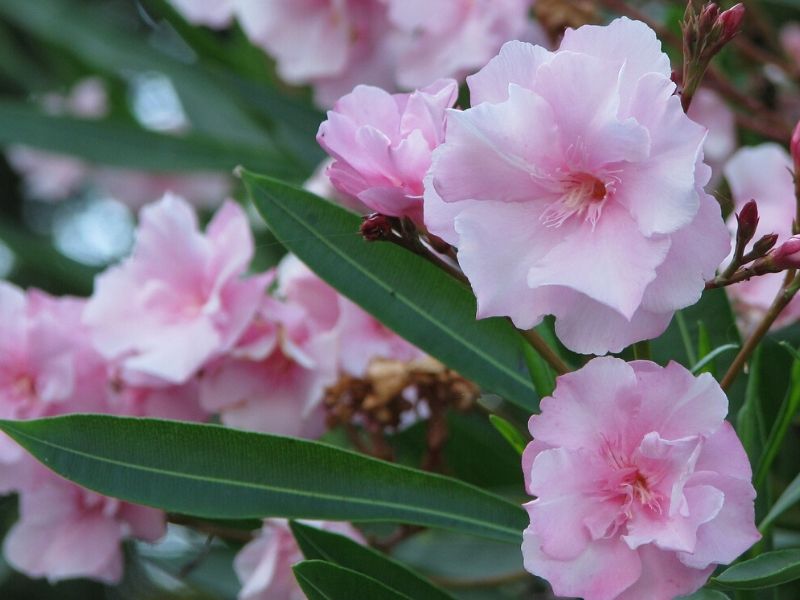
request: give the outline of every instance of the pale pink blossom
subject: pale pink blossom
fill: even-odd
[[[285,520],[281,519],[267,519],[255,539],[247,544],[235,558],[234,569],[243,587],[238,595],[238,600],[305,600],[305,596],[296,581],[292,569],[293,565],[303,560],[303,556]],[[365,543],[362,534],[348,523],[340,522],[299,521],[303,524],[346,536],[360,543]]]
[[[735,150],[737,146],[737,133],[734,113],[721,97],[715,92],[706,88],[701,88],[694,95],[688,114],[691,119],[707,129],[707,135],[703,146],[704,160],[712,169],[712,177],[709,186],[715,187],[722,177],[722,169],[725,163]]]
[[[423,179],[431,163],[431,152],[443,141],[445,129],[445,112],[455,101],[457,94],[457,83],[453,80],[441,80],[411,94],[390,94],[376,87],[358,86],[349,94],[339,99],[320,127],[317,139],[322,146],[334,159],[328,171],[331,182],[338,191],[364,204],[374,211],[392,216],[407,216],[421,223],[422,213]]]
[[[354,212],[365,214],[369,213],[370,209],[357,199],[338,191],[333,185],[328,174],[330,168],[333,162],[333,158],[328,158],[321,162],[317,167],[309,179],[304,182],[303,188],[312,193],[342,206]]]
[[[580,370],[560,377],[552,397],[542,399],[541,414],[532,416],[529,426],[533,439],[522,458],[527,490],[537,498],[526,505],[532,524],[524,531],[523,554],[526,569],[550,582],[556,595],[596,600],[669,600],[700,588],[718,564],[729,564],[761,537],[754,524],[754,492],[748,458],[731,425],[724,420],[728,409],[727,397],[709,373],[696,377],[674,361],[663,368],[646,360],[629,363],[608,356],[592,360]]]
[[[106,363],[93,349],[88,333],[80,322],[85,300],[68,297],[57,299],[37,290],[26,292],[6,282],[0,282],[0,419],[29,419],[73,412],[97,412],[102,410],[106,399]],[[22,450],[3,434],[0,438],[0,462],[14,462],[21,458]]]
[[[372,316],[340,294],[317,276],[294,255],[287,255],[278,267],[278,295],[290,303],[302,306],[307,315],[307,319],[314,331],[321,333],[332,333],[336,340],[336,350],[337,366],[340,371],[355,377],[363,377],[371,361],[378,358],[408,361],[424,356],[421,351],[389,329]]]
[[[222,174],[210,172],[182,173],[160,173],[104,167],[99,167],[92,173],[92,181],[101,191],[108,194],[135,210],[139,210],[144,205],[158,200],[167,193],[180,196],[199,209],[217,209],[231,191],[231,179]]]
[[[780,41],[784,50],[795,63],[800,67],[800,23],[792,22],[782,27],[780,31]]]
[[[11,145],[7,150],[7,155],[10,165],[21,174],[26,193],[37,200],[53,201],[62,200],[76,192],[89,176],[91,169],[84,161],[70,156],[58,154],[18,145]],[[88,119],[96,119],[104,117],[108,111],[107,95],[102,80],[93,77],[81,80],[65,95],[52,93],[44,96],[41,100],[42,108],[50,115],[66,115]]]
[[[266,296],[257,314],[235,348],[224,357],[209,365],[201,378],[201,403],[206,410],[219,413],[223,423],[238,428],[291,436],[314,438],[324,433],[324,411],[321,403],[325,387],[334,383],[337,377],[336,352],[337,339],[332,332],[318,332],[311,326],[307,312],[300,304],[291,304]]]
[[[169,0],[175,9],[190,23],[197,25],[203,25],[215,29],[221,29],[227,27],[233,20],[235,6],[238,0]]]
[[[425,223],[431,232],[458,248],[458,259],[478,299],[478,317],[509,316],[517,326],[526,329],[538,324],[546,314],[556,315],[556,335],[573,351],[598,354],[619,350],[636,341],[656,337],[666,329],[674,311],[697,302],[705,284],[729,250],[729,240],[717,202],[702,190],[711,172],[701,161],[705,130],[684,115],[670,77],[670,63],[652,29],[623,17],[606,26],[587,26],[567,31],[558,52],[519,42],[510,42],[480,72],[468,78],[473,108],[449,111],[445,142],[435,150],[425,189]]]
[[[31,577],[46,577],[51,583],[74,578],[88,578],[110,584],[119,583],[123,572],[123,551],[121,545],[125,539],[134,538],[153,542],[165,533],[165,518],[162,512],[155,509],[127,503],[91,492],[61,478],[28,458],[26,466],[26,480],[20,491],[20,518],[5,538],[3,548],[5,558],[13,568]]]
[[[253,318],[262,298],[266,281],[263,276],[243,277],[253,254],[253,240],[246,215],[238,205],[229,200],[219,209],[203,234],[192,208],[181,198],[168,194],[162,200],[143,209],[132,255],[96,278],[94,294],[86,307],[83,320],[91,327],[96,348],[108,359],[119,362],[124,380],[134,384],[156,380],[172,384],[183,384],[199,371],[206,362],[230,350]]]
[[[388,24],[385,4],[380,0],[238,0],[236,8],[238,20],[251,42],[261,47],[276,60],[278,73],[286,82],[296,85],[313,85],[315,92],[315,99],[320,106],[331,106],[335,100],[360,83],[393,88],[393,58],[387,46]]]
[[[390,21],[393,27],[394,47],[397,54],[397,82],[402,89],[412,89],[422,87],[442,77],[462,78],[483,66],[497,53],[504,42],[519,39],[533,42],[533,22],[527,17],[532,0],[387,0]]]
[[[729,184],[734,202],[734,212],[738,212],[751,199],[756,200],[760,220],[755,240],[769,233],[778,234],[778,245],[792,236],[792,224],[796,211],[796,200],[791,170],[792,159],[783,147],[773,143],[766,143],[758,146],[743,148],[737,151],[725,166],[724,173]],[[751,330],[768,309],[780,289],[784,276],[781,272],[755,277],[726,288],[743,330]],[[800,298],[795,297],[780,314],[773,327],[778,328],[794,322],[800,317]],[[733,235],[736,230],[736,220],[733,214],[728,218],[728,227]]]

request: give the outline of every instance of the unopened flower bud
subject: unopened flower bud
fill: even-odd
[[[372,213],[363,217],[360,229],[360,233],[365,240],[372,241],[386,240],[392,235],[392,223],[390,217],[379,213]]]
[[[756,201],[752,199],[747,202],[736,216],[738,224],[737,235],[737,242],[743,248],[755,235],[759,220],[758,209]]]
[[[791,137],[790,146],[790,150],[794,165],[795,177],[800,177],[800,122],[798,122]]]
[[[714,2],[709,2],[701,9],[698,19],[698,31],[701,37],[709,34],[714,26],[716,25],[720,16],[719,6]]]
[[[722,31],[722,43],[727,43],[741,31],[745,13],[745,6],[741,3],[737,3],[736,5],[720,14],[716,22],[721,25]]]
[[[774,250],[770,256],[771,262],[774,266],[780,269],[789,269],[800,268],[800,235],[794,235]]]
[[[763,236],[755,242],[751,254],[755,257],[759,257],[763,256],[773,248],[777,241],[779,235],[772,233]]]

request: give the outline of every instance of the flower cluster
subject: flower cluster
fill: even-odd
[[[537,325],[547,313],[556,315],[556,333],[567,347],[578,352],[602,354],[663,333],[676,310],[693,304],[731,246],[716,200],[703,190],[711,171],[702,161],[705,130],[685,115],[670,76],[669,62],[653,32],[644,24],[622,18],[605,27],[589,26],[567,31],[558,51],[520,42],[510,42],[479,72],[467,78],[472,106],[466,110],[444,109],[452,100],[443,81],[408,95],[390,96],[375,88],[361,87],[339,101],[320,128],[318,139],[335,160],[328,170],[333,186],[341,193],[385,214],[418,218],[421,208],[426,229],[458,249],[458,260],[478,299],[478,317],[507,316],[523,330]]]
[[[278,267],[265,273],[247,275],[255,247],[247,217],[237,203],[226,201],[202,232],[193,208],[179,196],[170,194],[142,210],[133,254],[97,277],[91,298],[55,298],[36,290],[23,291],[10,284],[0,283],[0,346],[0,417],[22,419],[85,412],[204,421],[214,414],[230,426],[286,435],[317,437],[324,431],[324,391],[342,376],[364,377],[373,359],[412,361],[424,355],[319,279],[293,255],[286,256]],[[5,554],[11,565],[32,576],[45,576],[52,581],[74,577],[87,577],[111,583],[119,580],[122,573],[121,541],[129,537],[152,541],[164,534],[165,520],[161,511],[127,504],[88,492],[38,466],[4,434],[0,438],[0,490],[21,494],[20,520],[5,541]],[[246,565],[255,552],[251,545],[240,562]]]
[[[461,78],[484,65],[507,39],[539,40],[543,35],[527,15],[534,0],[348,0],[228,0],[221,2],[171,1],[189,22],[216,28],[227,27],[235,17],[252,43],[264,49],[276,62],[279,75],[289,84],[313,86],[317,103],[327,107],[358,84],[369,84],[391,90],[421,87],[443,77]]]

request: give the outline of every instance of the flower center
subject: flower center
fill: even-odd
[[[563,224],[566,220],[574,215],[582,216],[594,226],[601,214],[603,205],[613,189],[613,185],[608,184],[593,174],[584,172],[572,172],[560,178],[560,196],[546,208],[541,217],[543,224],[549,227],[557,227]]]

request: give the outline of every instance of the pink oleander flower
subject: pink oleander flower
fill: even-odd
[[[78,190],[90,174],[91,168],[82,160],[66,155],[52,153],[24,146],[12,145],[7,150],[7,155],[10,165],[21,174],[26,193],[37,200],[54,201],[63,200]],[[108,111],[107,96],[103,82],[97,78],[87,78],[78,82],[67,95],[49,94],[42,98],[41,103],[46,113],[53,115],[66,115],[88,119],[104,118]]]
[[[504,42],[514,40],[534,41],[534,26],[528,15],[533,0],[388,0],[389,20],[393,27],[393,42],[397,57],[397,82],[402,89],[410,89],[422,87],[442,77],[461,79],[484,65],[497,53]]]
[[[331,182],[338,191],[362,203],[374,211],[392,216],[407,216],[421,223],[422,213],[423,179],[431,163],[431,152],[444,140],[445,124],[445,112],[456,101],[458,86],[454,80],[441,80],[411,94],[390,94],[378,88],[360,85],[349,94],[339,99],[320,127],[316,140],[335,159],[328,171]]]
[[[167,194],[162,200],[143,209],[132,255],[96,278],[94,294],[86,306],[84,321],[91,328],[96,348],[108,359],[119,363],[123,379],[134,385],[152,384],[154,380],[164,383],[183,384],[198,372],[206,362],[223,354],[233,347],[254,316],[263,296],[266,279],[262,277],[243,277],[253,254],[253,240],[246,216],[240,207],[231,201],[226,202],[215,215],[203,234],[192,209],[182,198]]]
[[[199,209],[216,209],[231,192],[231,180],[221,173],[203,172],[190,174],[168,173],[159,173],[104,167],[95,169],[92,175],[92,181],[101,190],[135,210],[141,209],[144,205],[156,201],[168,193],[180,196]]]
[[[121,543],[130,537],[154,542],[165,533],[165,518],[162,512],[151,508],[127,503],[91,492],[61,478],[28,458],[25,468],[25,481],[20,490],[20,519],[10,530],[3,543],[4,557],[13,568],[31,577],[46,577],[51,583],[74,578],[88,578],[111,584],[119,583],[123,572],[123,554]]]
[[[800,67],[800,23],[792,22],[781,28],[780,33],[780,41],[783,48],[787,55]]]
[[[712,169],[712,177],[707,189],[711,189],[717,185],[722,177],[722,169],[725,163],[737,147],[737,133],[734,113],[717,93],[705,88],[701,88],[695,94],[687,115],[694,121],[707,128],[707,136],[703,145],[704,160]]]
[[[203,25],[215,29],[221,29],[230,25],[233,19],[235,7],[237,0],[168,0],[179,13],[190,23],[197,25]]]
[[[792,224],[796,210],[796,200],[791,170],[792,159],[783,147],[773,143],[766,143],[758,146],[743,148],[737,151],[725,166],[724,173],[731,189],[734,205],[734,212],[738,212],[751,198],[756,200],[760,219],[756,240],[765,234],[774,233],[778,235],[778,246],[792,235]],[[751,330],[766,312],[781,287],[784,274],[777,273],[754,277],[726,288],[743,330]],[[773,328],[779,328],[794,322],[800,318],[800,298],[795,297],[773,324]],[[736,231],[736,220],[733,214],[728,218],[728,227],[734,236]],[[752,243],[747,248],[748,252],[752,247]]]
[[[755,491],[750,483],[751,471],[747,456],[731,425],[724,419],[728,409],[727,397],[709,373],[696,377],[674,361],[663,368],[646,360],[627,363],[614,357],[595,358],[578,371],[559,377],[554,395],[541,401],[541,414],[532,416],[529,427],[534,440],[526,448],[522,461],[528,492],[538,497],[526,505],[532,524],[524,531],[523,554],[526,569],[550,582],[556,595],[596,600],[669,600],[701,588],[717,564],[728,564],[761,538],[754,524]]]
[[[0,419],[29,419],[73,412],[100,412],[106,399],[106,362],[92,349],[88,333],[80,322],[85,300],[74,298],[54,298],[36,290],[25,292],[7,282],[0,282]],[[23,455],[23,450],[3,434],[0,437],[0,464],[18,461]]]
[[[251,42],[261,47],[276,60],[278,73],[286,82],[296,85],[311,84],[314,88],[316,102],[326,108],[358,84],[369,84],[389,88],[393,87],[393,58],[387,45],[388,24],[384,2],[380,0],[238,0],[236,8],[238,20]]]
[[[237,345],[224,357],[208,366],[201,380],[201,403],[206,410],[219,413],[223,423],[238,428],[291,436],[314,438],[324,433],[324,413],[322,402],[325,388],[337,379],[336,356],[337,339],[332,332],[317,332],[311,327],[307,310],[299,304],[286,303],[266,296],[259,310]]]
[[[238,600],[305,600],[305,596],[296,581],[292,569],[293,565],[303,560],[303,556],[294,539],[286,521],[282,519],[268,519],[255,539],[247,544],[235,558],[234,569],[243,587],[238,595]],[[360,533],[348,523],[336,522],[299,521],[303,524],[346,536],[360,543],[366,543]]]
[[[321,162],[317,167],[311,176],[303,184],[304,189],[359,214],[368,214],[371,210],[359,200],[343,193],[339,192],[333,185],[328,174],[331,166],[334,162],[332,158],[328,158]]]
[[[323,281],[294,255],[287,255],[278,267],[278,295],[291,304],[297,304],[305,310],[308,323],[316,333],[332,333],[336,340],[336,363],[338,370],[355,377],[363,377],[371,361],[377,358],[409,361],[425,356],[421,351],[389,329]]]
[[[509,316],[518,327],[526,329],[538,324],[546,314],[556,315],[556,333],[566,346],[578,352],[602,354],[663,333],[675,310],[694,304],[730,246],[717,202],[702,190],[711,170],[701,162],[705,130],[684,115],[670,77],[670,64],[651,28],[623,17],[606,26],[586,26],[566,32],[558,52],[519,42],[510,42],[480,72],[468,78],[473,108],[449,111],[445,142],[435,150],[425,186],[424,219],[429,230],[457,248],[459,261],[478,299],[478,317]]]

